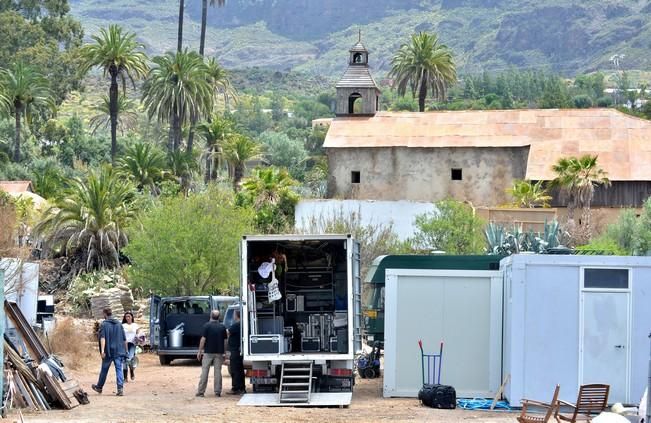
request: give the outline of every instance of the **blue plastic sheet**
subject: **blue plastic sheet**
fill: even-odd
[[[457,407],[462,409],[469,410],[489,410],[493,402],[493,400],[482,398],[475,398],[471,399],[457,399]],[[506,410],[508,411],[512,409],[507,401],[498,401],[495,406],[493,410]]]

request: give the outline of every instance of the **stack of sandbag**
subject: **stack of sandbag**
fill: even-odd
[[[150,308],[150,300],[149,298],[137,301],[134,304],[134,308],[133,312],[135,317],[135,321],[140,327],[142,332],[146,337],[146,344],[150,343],[149,342]]]
[[[124,313],[124,308],[121,301],[123,291],[117,287],[103,290],[91,297],[91,312],[94,319],[103,319],[103,310],[108,307],[111,308],[113,316],[116,318],[120,318]]]
[[[124,311],[130,311],[134,312],[134,300],[131,289],[125,285],[118,285],[115,287],[121,291],[120,297],[120,301],[122,305]]]

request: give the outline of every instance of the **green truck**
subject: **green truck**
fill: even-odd
[[[384,340],[384,322],[385,304],[384,300],[385,282],[385,274],[387,269],[430,269],[453,270],[499,270],[499,263],[503,256],[489,255],[455,255],[433,254],[431,255],[386,255],[377,257],[373,262],[367,273],[363,293],[363,310],[366,340],[367,344],[371,346],[377,341],[383,344]]]

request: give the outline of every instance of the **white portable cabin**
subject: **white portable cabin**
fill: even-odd
[[[493,397],[501,384],[503,280],[498,265],[498,258],[486,256],[387,256],[397,258],[396,262],[385,266],[385,351],[383,396],[388,397],[416,397],[423,383],[421,353],[417,341],[422,340],[425,354],[438,353],[440,342],[444,342],[440,383],[454,386],[459,397]],[[411,268],[391,268],[391,266],[410,266]],[[494,270],[476,270],[481,268]]]
[[[515,406],[524,398],[544,400],[551,398],[555,385],[560,384],[560,398],[575,403],[580,385],[590,383],[610,384],[609,402],[637,403],[647,383],[648,349],[648,336],[651,329],[651,257],[556,255],[513,255],[502,260],[500,266],[504,275],[504,325],[503,376],[511,375],[505,390],[505,397]]]

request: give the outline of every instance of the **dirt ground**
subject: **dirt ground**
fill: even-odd
[[[232,384],[226,367],[222,368],[224,393],[220,399],[211,394],[212,374],[205,398],[194,397],[201,367],[194,360],[176,360],[169,366],[160,366],[156,354],[140,354],[140,365],[136,372],[136,381],[125,384],[125,397],[115,397],[115,374],[112,370],[101,396],[90,390],[90,385],[96,382],[99,369],[99,355],[75,370],[68,369],[66,373],[77,379],[89,395],[90,404],[66,411],[60,410],[38,413],[23,413],[24,422],[277,422],[372,422],[383,421],[474,422],[515,422],[515,413],[452,410],[436,410],[423,407],[414,399],[382,399],[382,379],[369,380],[357,379],[352,404],[345,408],[237,407],[239,397],[226,394]],[[14,412],[7,421],[20,421],[19,416]]]

